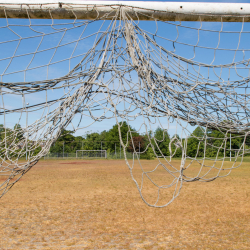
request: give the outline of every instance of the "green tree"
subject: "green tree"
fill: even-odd
[[[217,129],[208,129],[207,134],[208,137],[210,137],[207,142],[213,146],[207,145],[206,154],[209,157],[214,157],[218,156],[223,157],[224,155],[224,149],[226,146],[225,156],[228,157],[230,156],[230,143],[232,151],[231,154],[232,158],[234,155],[234,149],[239,149],[239,147],[243,141],[243,138],[236,134],[232,133],[231,136],[231,141],[230,138],[230,133],[226,133],[221,131]]]
[[[15,133],[16,141],[17,142],[23,139],[24,139],[24,134],[23,129],[22,129],[20,124],[15,124],[14,129],[13,133],[14,132]]]
[[[205,142],[206,144],[206,151],[205,153],[206,157],[210,157],[213,158],[217,156],[222,157],[224,156],[224,150],[226,146],[225,156],[228,157],[230,156],[230,133],[223,132],[222,130],[216,129],[207,129],[206,136],[204,129],[201,127],[197,127],[193,132],[188,139],[187,146],[187,155],[191,157],[204,157],[204,152]],[[231,136],[231,147],[232,151],[231,155],[233,158],[235,150],[239,149],[239,148],[243,141],[243,137],[238,135],[239,134],[232,133]]]
[[[193,132],[191,135],[187,140],[187,156],[192,157],[203,157],[204,155],[204,140],[202,139],[204,136],[204,131],[199,125]]]
[[[120,146],[120,142],[118,126],[116,123],[106,134],[106,147],[111,151],[109,152],[113,152],[115,151],[115,147],[119,147]],[[121,122],[118,124],[122,127],[120,127],[122,141],[125,143],[128,141],[128,143],[131,139],[131,136],[129,131],[131,131],[132,137],[135,137],[140,135],[133,129],[132,129],[130,125],[129,125],[125,122]]]
[[[3,125],[4,124],[0,124],[0,140],[1,142],[4,138],[5,134],[5,129]]]
[[[155,131],[154,134],[154,138],[156,138],[151,140],[151,141],[155,150],[156,154],[159,156],[163,155],[165,156],[169,156],[170,154],[169,149],[170,137],[167,131],[163,129],[158,127]]]
[[[176,134],[172,136],[170,143],[172,145],[170,145],[172,153],[172,157],[176,157],[177,158],[182,157],[182,149],[183,145],[182,144],[181,139],[178,134]]]
[[[101,148],[101,137],[99,133],[95,132],[96,133],[91,133],[86,135],[86,137],[84,141],[84,144],[83,149],[86,150],[100,150]]]
[[[23,139],[24,141],[24,134],[23,130],[20,125],[21,124],[17,124],[12,128],[14,129],[6,128],[2,125],[4,124],[0,124],[0,152],[4,154],[6,153],[5,148],[6,147],[10,149],[12,149],[8,151],[9,157],[14,158],[18,156],[21,152],[25,152],[24,144]]]
[[[63,130],[60,137],[58,139],[50,149],[50,152],[53,153],[62,153],[63,151],[66,153],[75,153],[76,151],[81,149],[81,142],[80,144],[77,140],[76,142],[76,137],[72,134],[75,132],[67,130]]]

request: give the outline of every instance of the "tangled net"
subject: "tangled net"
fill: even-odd
[[[129,170],[143,200],[150,206],[161,207],[168,205],[177,197],[184,182],[203,181],[210,181],[228,174],[242,163],[243,157],[248,151],[247,142],[250,132],[249,52],[249,24],[244,22],[244,16],[240,23],[223,23],[223,17],[219,23],[201,22],[184,22],[160,21],[152,15],[147,16],[151,21],[134,20],[128,13],[130,6],[116,6],[112,12],[101,16],[96,10],[96,20],[78,20],[75,13],[75,20],[54,20],[52,12],[50,20],[31,19],[27,8],[27,19],[9,19],[7,7],[4,19],[0,19],[0,46],[1,124],[0,130],[1,186],[1,197],[28,171],[44,156],[48,154],[50,147],[59,137],[62,131],[69,126],[75,131],[107,119],[115,119],[118,126],[120,141]],[[138,148],[138,142],[133,135],[144,132],[146,139],[143,150]],[[127,149],[129,145],[133,147],[134,160],[127,159]],[[141,9],[133,8],[134,16],[146,15]],[[126,137],[122,136],[121,127],[125,124],[129,126]],[[142,161],[143,156],[149,154],[158,161]],[[83,10],[96,7],[89,5],[82,5]],[[158,126],[158,134],[151,132]],[[182,159],[175,160],[175,155]]]

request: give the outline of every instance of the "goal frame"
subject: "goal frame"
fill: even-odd
[[[250,3],[231,3],[183,2],[155,2],[151,1],[147,2],[139,1],[90,1],[70,0],[66,1],[44,0],[39,0],[39,2],[32,0],[4,0],[4,2],[0,2],[0,18],[27,18],[28,15],[30,18],[45,19],[96,19],[108,14],[121,6],[126,6],[130,7],[125,11],[135,20],[153,20],[156,18],[163,21],[191,21],[230,22],[242,22],[243,18],[245,22],[250,22]],[[139,13],[135,13],[134,9],[139,9]],[[104,18],[108,19],[112,19],[112,16]]]
[[[77,154],[79,152],[102,152],[100,153],[104,152],[104,157],[106,160],[107,158],[107,150],[76,150],[76,159],[78,159]],[[94,157],[88,157],[91,158],[96,158]],[[103,157],[99,157],[102,158],[103,158]]]

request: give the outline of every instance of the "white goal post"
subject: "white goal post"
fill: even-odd
[[[103,158],[107,159],[107,151],[105,150],[76,150],[76,158]]]
[[[0,2],[0,18],[5,18],[7,14],[10,18],[27,18],[27,10],[30,18],[45,19],[94,19],[105,16],[105,19],[109,19],[108,14],[112,12],[116,9],[122,6],[126,6],[131,7],[125,11],[132,18],[136,20],[152,20],[156,19],[164,21],[214,21],[220,22],[223,15],[223,21],[234,22],[242,21],[242,17],[244,16],[244,22],[250,22],[250,4],[246,3],[213,3],[173,2],[160,2],[128,1],[83,1],[73,0],[65,1],[43,0],[38,1],[28,0],[5,0],[4,2]],[[135,9],[140,10],[140,12],[136,13]]]

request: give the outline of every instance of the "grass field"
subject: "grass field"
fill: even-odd
[[[134,183],[131,179],[128,168],[123,160],[96,160],[86,161],[82,160],[60,161],[50,160],[52,161],[41,161],[35,166],[4,196],[0,199],[1,207],[0,226],[1,234],[0,249],[155,249],[250,249],[250,165],[247,161],[239,168],[234,170],[229,176],[207,183],[196,182],[192,183],[185,183],[179,196],[170,206],[159,209],[148,207],[141,199]],[[155,165],[156,161],[142,161],[145,166]],[[160,171],[157,175],[162,178]]]

